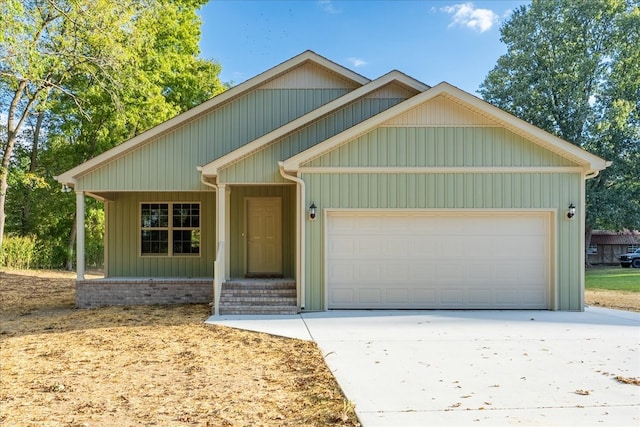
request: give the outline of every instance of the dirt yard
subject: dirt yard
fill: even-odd
[[[628,292],[604,290],[585,290],[585,303],[588,305],[620,309],[630,311],[640,312],[640,292]]]
[[[10,272],[0,272],[0,425],[17,426],[359,426],[353,407],[345,398],[327,367],[317,346],[313,343],[203,324],[210,311],[207,305],[120,307],[80,310],[74,308],[74,283],[72,274],[57,272]]]

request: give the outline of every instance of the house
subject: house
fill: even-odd
[[[587,249],[587,262],[590,264],[620,264],[619,256],[626,253],[634,251],[640,247],[640,231],[631,231],[627,230],[619,232],[600,230],[594,230],[592,233],[590,243]]]
[[[523,121],[445,82],[431,87],[395,70],[373,81],[308,50],[178,116],[56,177],[60,183],[75,189],[78,218],[77,304],[82,307],[115,304],[213,301],[215,313],[225,312],[225,292],[251,292],[252,307],[274,304],[268,299],[281,291],[293,300],[293,312],[338,309],[524,309],[583,310],[585,181],[608,166],[608,162]],[[104,280],[84,279],[84,203],[86,196],[104,201],[106,220]]]

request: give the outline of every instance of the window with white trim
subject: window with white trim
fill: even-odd
[[[140,212],[141,222],[141,231],[140,236],[141,248],[140,252],[142,256],[196,256],[200,254],[200,203],[183,203],[142,203]]]
[[[636,244],[629,244],[627,248],[628,253],[629,253],[636,251],[639,247],[640,249],[640,245]]]
[[[596,245],[589,245],[587,249],[587,254],[597,254],[598,252],[598,246]]]

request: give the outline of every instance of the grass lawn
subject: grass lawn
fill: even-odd
[[[618,267],[587,268],[585,272],[585,285],[586,289],[601,289],[617,291],[636,292],[640,292],[640,269]]]

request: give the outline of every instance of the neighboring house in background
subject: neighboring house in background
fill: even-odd
[[[268,312],[269,304],[279,305],[277,294],[287,295],[291,312],[354,308],[495,309],[583,310],[584,304],[584,181],[609,165],[606,161],[521,120],[445,82],[431,87],[395,70],[372,81],[309,50],[116,147],[60,175],[57,181],[75,189],[78,215],[77,306],[116,304],[214,301],[215,313]],[[104,201],[106,221],[105,244],[105,280],[84,279],[84,199],[88,196]]]
[[[590,264],[613,264],[617,265],[620,263],[619,256],[626,253],[632,252],[640,247],[640,231],[624,231],[620,232],[597,230],[593,230],[589,246],[587,249],[587,262]]]

